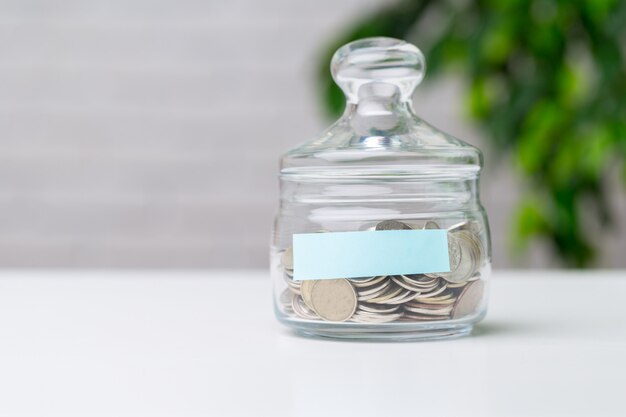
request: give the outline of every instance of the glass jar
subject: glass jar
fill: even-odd
[[[368,38],[349,43],[335,53],[331,65],[332,77],[345,93],[347,104],[343,116],[317,138],[289,151],[282,157],[280,175],[280,205],[275,221],[271,250],[271,274],[273,279],[275,312],[279,321],[305,335],[360,339],[385,339],[400,340],[442,338],[466,335],[485,314],[491,256],[488,222],[479,198],[478,182],[483,159],[479,150],[429,125],[414,114],[411,101],[414,89],[424,77],[425,61],[420,49],[403,41],[390,38]]]

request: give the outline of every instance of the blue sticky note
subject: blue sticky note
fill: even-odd
[[[447,230],[429,229],[425,230],[396,230],[293,234],[293,245],[294,280],[304,280],[368,277],[374,276],[445,272],[450,272],[448,249]]]

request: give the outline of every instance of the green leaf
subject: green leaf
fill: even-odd
[[[320,90],[326,109],[335,116],[344,108],[344,97],[329,77],[328,66],[332,52],[343,43],[365,36],[393,36],[421,44],[419,33],[429,35],[425,51],[429,70],[426,82],[442,72],[454,70],[467,81],[466,102],[470,115],[482,125],[486,136],[497,152],[510,153],[532,196],[524,199],[516,211],[512,240],[526,247],[534,239],[545,239],[551,242],[554,252],[565,265],[575,267],[591,265],[595,256],[594,243],[581,227],[593,216],[604,225],[609,225],[610,216],[605,183],[607,176],[618,171],[611,168],[621,163],[623,180],[626,185],[626,55],[623,47],[626,34],[626,1],[608,0],[565,1],[561,0],[484,0],[473,2],[404,0],[388,4],[378,12],[361,18],[327,49],[319,67]],[[589,201],[593,202],[597,210],[588,210]],[[443,22],[432,17],[446,15]]]

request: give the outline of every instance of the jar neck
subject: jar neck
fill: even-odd
[[[388,136],[400,133],[405,129],[414,118],[411,99],[402,96],[399,89],[396,85],[379,82],[371,82],[360,87],[359,94],[347,103],[344,118],[350,122],[352,128],[361,136]]]
[[[415,117],[412,101],[381,100],[377,98],[372,100],[360,100],[356,102],[347,102],[343,117],[352,118],[374,118],[383,116],[387,117],[406,118],[411,118]]]

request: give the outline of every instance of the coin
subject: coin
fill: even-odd
[[[284,270],[284,272],[283,277],[289,288],[290,289],[295,293],[299,294],[300,293],[301,281],[294,281],[292,275],[286,270]]]
[[[448,228],[448,240],[450,264],[450,272],[430,273],[425,275],[433,277],[439,276],[451,283],[457,284],[466,282],[481,266],[484,258],[484,249],[481,240],[479,239],[480,229],[478,222],[471,220],[466,220],[453,225]]]
[[[428,221],[424,224],[423,228],[424,230],[435,229],[440,229],[440,226],[434,221]]]
[[[478,235],[482,232],[482,228],[478,222],[474,220],[467,220],[460,222],[449,227],[448,230],[450,232],[454,232],[462,230],[465,230],[476,235]]]
[[[408,290],[418,293],[420,292],[421,288],[417,286],[413,286],[409,284],[400,278],[395,276],[391,278],[396,284]]]
[[[464,233],[469,243],[470,241],[472,249],[474,252],[474,256],[476,260],[476,268],[474,274],[478,272],[482,265],[486,256],[485,248],[479,236],[473,233],[469,232]]]
[[[319,280],[312,288],[310,296],[314,311],[323,319],[329,321],[337,321],[339,322],[347,320],[355,313],[357,305],[357,296],[356,292],[348,280],[344,279],[333,279],[329,280]]]
[[[379,231],[382,230],[409,230],[413,229],[407,224],[396,220],[386,220],[381,222],[376,225],[375,230]]]
[[[289,246],[282,254],[281,258],[281,262],[283,266],[286,270],[293,270],[293,246]]]
[[[439,308],[429,308],[425,306],[420,306],[418,307],[416,306],[407,305],[403,308],[407,311],[418,313],[424,315],[442,315],[444,316],[449,314],[452,310],[452,306],[443,307]]]
[[[398,285],[406,289],[416,292],[417,294],[428,293],[434,290],[438,287],[439,283],[439,278],[432,278],[424,276],[416,276],[400,275],[391,277],[392,280]]]
[[[386,323],[398,320],[403,316],[403,312],[388,314],[379,314],[373,313],[357,312],[352,316],[351,321],[365,323]]]
[[[439,273],[439,276],[452,283],[459,283],[467,281],[475,272],[477,268],[478,262],[473,244],[465,234],[464,232],[458,232],[453,234],[448,235],[450,265],[450,272]]]
[[[398,295],[392,298],[385,301],[385,304],[392,305],[396,305],[403,304],[415,298],[416,294],[414,291],[409,290],[405,290],[405,291]]]
[[[359,299],[367,300],[369,298],[373,298],[385,293],[383,292],[391,284],[391,280],[385,280],[380,283],[375,285],[375,286],[363,288],[358,290],[358,295]]]
[[[312,320],[318,320],[319,316],[311,309],[305,304],[301,296],[293,295],[291,306],[293,311],[302,318]]]
[[[359,278],[353,278],[349,279],[352,285],[358,288],[364,287],[368,287],[376,284],[382,281],[387,277],[385,276],[377,276],[379,277]]]
[[[316,280],[303,280],[302,282],[301,280],[300,291],[301,295],[304,302],[310,309],[313,309],[313,306],[311,298],[311,291],[318,281]]]
[[[475,312],[480,304],[483,296],[484,288],[484,284],[482,280],[477,280],[467,285],[458,296],[452,315],[453,318],[459,318]]]
[[[290,290],[294,293],[299,295],[301,293],[300,288],[301,288],[301,284],[290,279],[286,279],[287,285]]]
[[[424,315],[416,313],[413,313],[405,311],[403,315],[399,320],[405,322],[428,321],[433,321],[446,320],[449,316]]]
[[[398,320],[403,314],[401,306],[397,305],[373,304],[364,302],[360,302],[358,305],[357,310],[350,320],[355,322],[368,323],[385,323]]]
[[[390,286],[384,293],[376,296],[377,297],[368,298],[367,301],[371,303],[382,304],[386,304],[389,300],[394,299],[401,294],[404,289],[400,287]]]
[[[455,297],[450,294],[448,298],[432,298],[420,299],[416,298],[414,301],[417,303],[431,305],[429,306],[443,305],[441,306],[448,305],[453,305],[456,301],[456,297]]]
[[[379,305],[375,304],[365,303],[359,303],[358,309],[364,311],[362,312],[367,312],[380,314],[391,313],[396,312],[400,307],[396,305],[396,306]]]
[[[408,282],[411,282],[417,285],[425,285],[427,286],[437,282],[437,277],[428,277],[427,275],[423,274],[407,274],[399,276],[403,279]]]
[[[451,232],[455,232],[461,230],[465,230],[469,229],[470,222],[466,220],[461,222],[460,222],[453,225],[448,228],[448,231]]]
[[[415,298],[419,298],[420,299],[432,297],[439,295],[447,289],[447,284],[444,283],[437,289],[433,291],[426,293],[422,293],[418,294]]]
[[[461,288],[465,286],[470,280],[467,281],[458,283],[454,283],[450,282],[448,284],[448,288]]]

